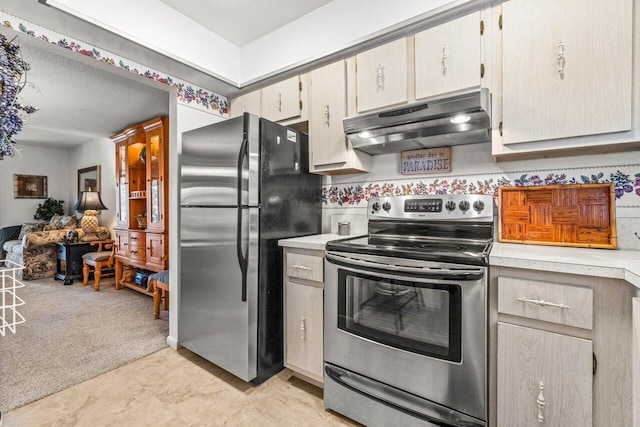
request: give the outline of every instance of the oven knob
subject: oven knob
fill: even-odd
[[[480,200],[478,200],[473,203],[473,209],[477,212],[479,213],[484,210],[485,206],[484,202]]]
[[[382,207],[385,211],[389,212],[391,208],[391,204],[389,202],[384,202],[386,203],[383,203]]]
[[[379,211],[380,209],[380,204],[379,202],[375,202],[372,207],[374,211]]]
[[[452,211],[455,210],[456,206],[456,204],[453,200],[449,200],[451,201],[446,202],[445,207],[448,211]]]
[[[461,201],[459,204],[459,209],[464,212],[468,211],[470,207],[470,205],[468,201]]]

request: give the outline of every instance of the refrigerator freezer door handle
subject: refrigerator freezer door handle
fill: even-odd
[[[237,186],[237,240],[236,245],[238,262],[242,273],[242,301],[247,302],[247,254],[242,251],[242,234],[243,229],[242,225],[243,209],[246,207],[242,205],[242,196],[243,166],[244,160],[248,153],[248,140],[245,134],[239,153],[237,176],[238,181]]]

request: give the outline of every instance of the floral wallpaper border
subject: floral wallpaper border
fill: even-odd
[[[614,183],[616,207],[640,207],[640,164],[614,166],[556,169],[552,170],[520,171],[484,174],[472,174],[465,176],[446,176],[417,180],[416,178],[392,180],[388,182],[371,182],[324,186],[322,192],[323,205],[327,207],[365,207],[369,198],[384,196],[442,194],[490,194],[497,198],[498,188],[504,186],[519,186],[606,183]]]
[[[3,26],[19,31],[27,35],[103,62],[176,88],[178,101],[184,104],[223,116],[228,115],[228,101],[226,97],[148,67],[95,46],[87,44],[23,19],[0,10],[0,19]]]

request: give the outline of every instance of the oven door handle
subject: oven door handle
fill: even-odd
[[[335,255],[329,253],[325,256],[329,262],[346,267],[353,267],[355,266],[383,272],[388,272],[403,273],[428,279],[452,280],[475,281],[482,279],[485,274],[484,269],[463,268],[465,269],[431,268],[400,266],[361,260]]]

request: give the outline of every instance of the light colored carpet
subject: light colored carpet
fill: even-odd
[[[84,288],[79,280],[66,287],[61,281],[46,280],[24,281],[26,287],[17,290],[17,295],[27,303],[18,310],[25,318],[26,322],[17,326],[16,334],[7,333],[4,337],[0,336],[0,411],[4,413],[94,377],[166,347],[166,337],[168,333],[168,313],[164,311],[159,320],[154,320],[152,298],[130,289],[115,290],[113,278],[101,281],[101,292],[95,292],[91,283]]]

